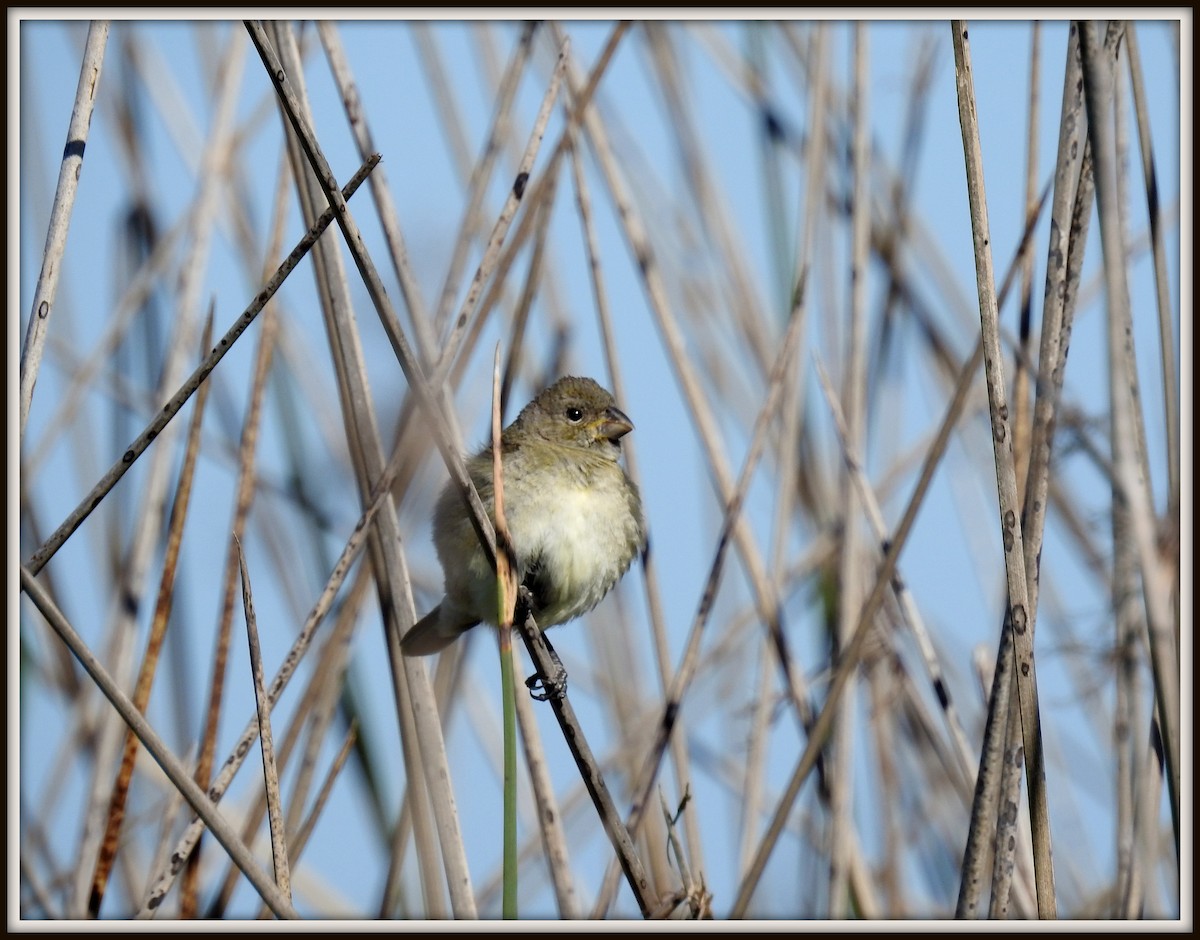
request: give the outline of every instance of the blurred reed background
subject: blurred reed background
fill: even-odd
[[[1180,592],[1182,474],[1181,441],[1181,242],[1179,94],[1192,67],[1176,22],[959,24],[799,22],[278,22],[103,22],[20,22],[20,316],[10,316],[19,452],[18,631],[10,631],[10,719],[19,729],[19,917],[495,917],[499,916],[499,697],[494,638],[478,629],[436,660],[402,660],[394,641],[441,596],[428,515],[447,472],[437,442],[469,450],[487,437],[493,351],[503,358],[506,418],[561,373],[590,374],[612,389],[637,426],[624,448],[650,515],[651,551],[597,611],[551,636],[569,671],[569,694],[620,813],[645,794],[635,838],[657,916],[683,918],[1181,917],[1180,860],[1192,857],[1179,806],[1190,807],[1189,707],[1190,587]],[[523,918],[640,916],[550,710],[521,693],[520,908]],[[348,203],[361,248],[336,220],[282,282],[275,272],[329,202],[312,172],[314,140],[343,187],[376,151],[383,156]],[[279,59],[312,136],[306,152],[284,114],[260,45]],[[251,651],[275,705],[263,761]],[[201,789],[217,802],[219,830],[192,823]]]

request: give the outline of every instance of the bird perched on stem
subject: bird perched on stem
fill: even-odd
[[[564,623],[592,610],[613,587],[647,543],[639,492],[620,463],[620,441],[634,426],[607,391],[591,378],[564,377],[538,394],[500,435],[505,513],[515,553],[517,582],[530,589],[537,623],[543,628]],[[444,599],[405,634],[400,647],[407,656],[436,653],[477,623],[497,620],[496,577],[478,541],[464,499],[450,482],[439,496],[433,519],[434,542],[444,574]],[[482,502],[494,524],[493,450],[489,444],[467,461],[467,469]]]

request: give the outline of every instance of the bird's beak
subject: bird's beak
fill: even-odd
[[[596,425],[597,435],[608,440],[615,442],[632,430],[634,426],[628,417],[619,409],[615,407],[606,408]]]

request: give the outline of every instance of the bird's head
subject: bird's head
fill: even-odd
[[[569,376],[560,379],[537,395],[522,411],[505,434],[515,431],[520,435],[533,434],[555,444],[585,448],[615,459],[619,456],[620,439],[634,427],[627,415],[618,408],[612,395],[592,379]]]

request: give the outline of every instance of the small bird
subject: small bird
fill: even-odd
[[[531,592],[536,621],[543,628],[565,623],[593,609],[617,582],[646,544],[646,529],[638,490],[620,463],[620,439],[634,428],[632,422],[617,406],[612,395],[592,379],[567,376],[540,392],[501,434],[504,510],[514,549],[517,581]],[[439,651],[478,622],[497,623],[496,577],[481,547],[462,497],[451,481],[440,494],[433,517],[434,542],[444,575],[444,599],[408,631],[400,644],[405,655],[426,655]],[[467,470],[494,525],[493,457],[490,444],[467,461]]]

